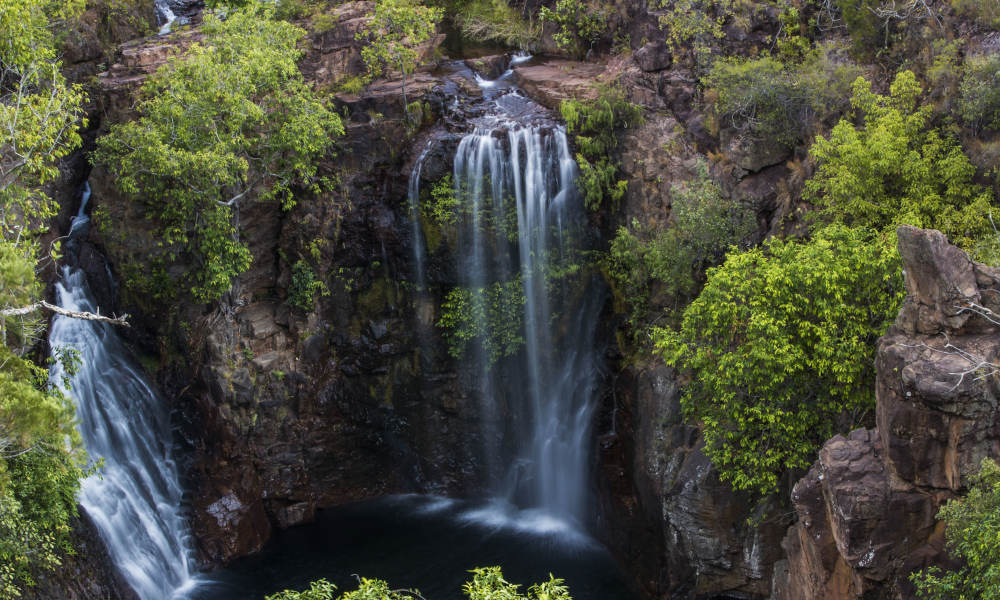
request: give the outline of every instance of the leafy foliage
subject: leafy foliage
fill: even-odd
[[[874,345],[896,314],[903,295],[898,254],[868,231],[834,225],[819,231],[807,242],[773,239],[762,247],[730,254],[721,266],[708,270],[708,279],[699,297],[685,310],[680,330],[655,329],[653,340],[667,362],[690,373],[691,382],[685,387],[681,402],[686,414],[702,422],[706,451],[722,477],[736,488],[767,494],[776,491],[782,471],[810,466],[819,445],[831,436],[845,413],[854,423],[874,405]]]
[[[0,599],[17,598],[21,587],[33,584],[32,573],[55,568],[60,564],[60,555],[69,551],[69,521],[76,513],[75,495],[84,472],[82,468],[86,458],[75,425],[75,413],[73,403],[49,383],[47,370],[33,363],[21,354],[35,342],[39,325],[38,318],[22,316],[0,317]],[[30,244],[0,240],[0,309],[21,307],[37,300],[42,288],[35,275],[36,260]]]
[[[429,39],[434,33],[443,13],[442,8],[425,6],[414,0],[376,0],[374,11],[363,29],[357,32],[356,39],[366,42],[360,53],[371,77],[379,77],[386,73],[387,69],[396,69],[403,77],[403,97],[404,105],[408,104],[406,98],[406,76],[414,71],[417,65],[418,54],[416,47]]]
[[[741,134],[753,140],[775,141],[786,146],[791,147],[807,138],[812,127],[827,116],[846,108],[846,98],[850,90],[851,83],[858,75],[857,67],[836,59],[831,48],[823,47],[808,54],[800,64],[788,64],[770,56],[753,59],[730,58],[716,61],[703,82],[709,90],[707,97],[714,100],[715,110]]]
[[[667,42],[675,53],[690,52],[697,64],[705,64],[713,43],[725,37],[724,26],[730,23],[746,29],[753,12],[764,7],[767,3],[759,3],[752,0],[659,0],[658,4],[663,12],[659,18],[659,26],[665,33]]]
[[[606,86],[601,88],[599,96],[593,100],[567,99],[560,104],[560,111],[577,148],[576,160],[580,169],[578,183],[587,207],[595,211],[607,200],[616,206],[627,190],[627,181],[620,178],[619,165],[612,155],[618,149],[618,131],[642,124],[642,108],[625,100],[623,92],[617,88]]]
[[[850,225],[870,226],[879,229],[894,229],[899,223],[939,229],[958,245],[970,250],[976,248],[980,240],[992,234],[987,216],[991,205],[991,194],[973,181],[975,170],[956,141],[941,131],[929,126],[930,109],[916,105],[921,89],[912,72],[904,71],[897,76],[887,97],[873,93],[869,82],[860,77],[854,82],[852,105],[864,119],[864,126],[856,127],[845,118],[835,126],[829,138],[818,137],[809,153],[819,162],[816,174],[806,183],[804,198],[820,207],[825,218]]]
[[[58,161],[81,144],[76,127],[82,122],[84,95],[79,86],[66,84],[57,56],[58,32],[83,9],[83,0],[1,0],[0,5],[0,310],[25,307],[37,301],[43,289],[36,275],[38,245],[33,234],[41,232],[54,211],[53,203],[40,187],[58,177]],[[36,315],[0,315],[0,600],[20,597],[23,587],[33,585],[33,574],[56,568],[69,547],[69,521],[76,513],[75,496],[86,458],[74,425],[74,405],[48,382],[48,371],[27,358],[43,324]]]
[[[296,48],[305,32],[294,25],[273,19],[271,10],[254,5],[244,10],[230,12],[224,21],[209,12],[202,27],[206,40],[191,47],[185,56],[171,60],[143,85],[138,120],[114,126],[99,142],[93,160],[109,168],[120,191],[142,205],[158,225],[167,263],[186,266],[183,282],[197,301],[213,301],[230,287],[232,279],[250,267],[251,256],[248,247],[238,240],[233,210],[243,198],[256,195],[262,200],[280,201],[286,211],[294,205],[293,188],[300,186],[319,193],[327,182],[318,176],[317,161],[332,148],[333,138],[344,133],[342,122],[303,80],[296,63],[302,52]],[[170,299],[176,291],[167,279],[145,289],[156,298]],[[162,264],[152,270],[167,278]]]
[[[300,259],[293,264],[290,284],[288,291],[288,303],[302,311],[310,311],[313,307],[313,299],[316,292],[326,291],[326,287],[323,282],[316,279],[315,274],[306,261]]]
[[[463,586],[463,591],[470,600],[573,600],[563,580],[550,576],[549,581],[531,585],[526,596],[518,592],[519,586],[505,580],[499,567],[473,568],[473,579]],[[365,578],[359,578],[359,586],[357,590],[347,592],[338,597],[338,600],[399,600],[424,599],[418,591],[405,589],[394,590],[384,581]],[[322,579],[311,584],[310,589],[297,592],[288,590],[267,597],[266,600],[334,600],[335,586]]]
[[[56,32],[83,9],[83,0],[5,0],[0,11],[0,236],[16,236],[41,228],[41,221],[55,214],[52,202],[39,188],[58,176],[57,161],[79,146],[82,141],[75,127],[82,122],[84,94],[80,86],[68,84],[62,74],[56,51]]]
[[[454,3],[450,11],[452,20],[466,39],[479,42],[495,42],[521,49],[530,49],[540,36],[540,26],[535,22],[528,21],[505,0],[472,0],[464,3]]]
[[[455,225],[458,221],[462,205],[456,192],[452,175],[448,174],[435,183],[431,187],[428,201],[421,202],[420,209],[425,217],[434,221],[437,225],[445,227]]]
[[[984,458],[979,473],[973,476],[968,494],[963,498],[949,500],[940,510],[936,518],[946,523],[945,535],[948,548],[954,557],[962,560],[966,565],[955,571],[943,571],[936,566],[912,575],[910,580],[916,585],[918,598],[929,600],[971,599],[982,600],[1000,600],[1000,544],[996,544],[1000,536],[1000,465],[990,458]]]
[[[952,7],[960,14],[969,17],[986,26],[994,28],[1000,28],[1000,5],[990,0],[951,0]]]
[[[620,227],[610,246],[608,257],[608,272],[630,309],[630,323],[637,331],[639,322],[644,316],[651,296],[655,291],[671,298],[675,306],[684,304],[696,295],[706,269],[720,262],[731,246],[744,247],[755,225],[753,212],[746,207],[727,198],[716,183],[709,177],[706,164],[699,162],[697,176],[683,188],[674,188],[671,210],[672,226],[659,231],[645,233],[636,221],[630,228]]]
[[[957,106],[960,117],[976,131],[984,129],[1000,130],[1000,56],[992,54],[982,56],[970,57],[966,61],[959,89],[960,96]]]
[[[444,330],[444,336],[449,345],[449,354],[456,358],[462,358],[472,345],[478,345],[489,363],[493,364],[501,358],[514,355],[524,343],[522,328],[522,316],[525,300],[521,278],[505,282],[496,282],[485,288],[470,289],[459,287],[450,291],[442,307],[442,314],[437,325]]]
[[[606,28],[606,16],[603,10],[587,4],[586,0],[556,0],[554,9],[542,6],[539,12],[541,20],[553,23],[559,27],[558,31],[553,34],[553,39],[561,49],[572,54],[579,59],[588,55],[594,44],[600,39]]]

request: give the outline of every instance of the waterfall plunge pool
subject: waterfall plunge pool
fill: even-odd
[[[337,585],[340,592],[356,589],[355,575],[386,580],[393,589],[417,588],[427,600],[463,600],[462,584],[471,578],[468,570],[480,566],[502,566],[505,578],[525,590],[530,584],[547,580],[550,573],[566,580],[574,600],[636,600],[609,554],[597,543],[567,523],[533,510],[519,511],[496,502],[472,502],[431,496],[403,495],[350,504],[320,512],[315,522],[278,533],[262,552],[240,560],[213,575],[191,595],[192,600],[263,600],[264,596],[285,589],[306,589],[309,582],[323,577]]]

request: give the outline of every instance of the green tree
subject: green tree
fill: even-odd
[[[414,0],[376,0],[375,9],[365,26],[356,35],[357,40],[366,42],[361,54],[371,77],[379,77],[386,73],[387,69],[394,69],[402,75],[402,91],[404,106],[409,118],[409,109],[406,94],[406,83],[407,75],[413,72],[417,65],[418,55],[416,48],[431,38],[443,14],[442,8],[425,6]]]
[[[813,462],[816,449],[837,430],[837,424],[847,417],[853,425],[874,405],[874,343],[896,316],[903,294],[898,254],[868,231],[833,225],[819,231],[808,242],[773,239],[757,249],[731,253],[722,265],[709,270],[706,284],[697,299],[685,310],[680,330],[654,329],[654,343],[667,362],[689,373],[692,381],[685,386],[681,401],[684,412],[702,423],[707,453],[722,477],[736,488],[766,494],[776,491],[781,474],[788,469],[806,468]]]
[[[583,0],[557,0],[553,9],[544,6],[540,7],[539,16],[542,21],[551,22],[558,26],[558,31],[553,34],[553,39],[561,49],[568,52],[581,59],[590,54],[594,45],[600,38],[607,28],[607,16],[604,10],[589,5]]]
[[[987,458],[982,461],[979,473],[972,477],[968,494],[962,498],[950,500],[940,509],[937,518],[946,524],[945,534],[947,546],[953,557],[961,560],[965,565],[956,571],[943,571],[936,566],[911,575],[911,581],[916,585],[918,598],[929,600],[1000,600],[1000,492],[1000,467],[994,460]]]
[[[853,84],[852,106],[864,121],[858,128],[845,118],[833,128],[829,138],[818,137],[809,152],[818,164],[817,172],[805,185],[804,198],[820,208],[822,217],[833,221],[891,231],[901,224],[935,228],[946,234],[952,242],[968,250],[973,250],[993,232],[987,217],[991,207],[991,193],[972,181],[976,170],[953,138],[929,125],[931,109],[917,104],[922,89],[911,71],[902,71],[895,79],[887,96],[873,93],[869,81],[859,77]]]
[[[229,12],[225,20],[207,12],[202,29],[206,40],[192,45],[184,56],[172,59],[143,85],[138,106],[139,120],[114,126],[99,142],[92,160],[108,167],[120,192],[142,205],[159,226],[160,242],[166,254],[154,272],[161,276],[144,290],[165,301],[177,294],[163,266],[176,265],[185,267],[184,283],[198,302],[216,300],[251,263],[250,249],[239,240],[233,211],[249,197],[280,202],[286,211],[294,205],[293,188],[300,187],[318,194],[327,182],[318,176],[318,160],[330,152],[335,138],[345,132],[340,118],[305,82],[296,64],[302,53],[298,46],[306,31],[287,22],[272,19],[271,9],[252,4],[248,9]],[[129,284],[141,289],[142,282],[133,281]]]
[[[84,8],[82,0],[1,0],[0,5],[0,599],[18,598],[23,587],[33,584],[32,575],[58,567],[62,555],[69,550],[69,521],[76,512],[75,494],[78,489],[85,457],[74,424],[74,405],[48,382],[48,371],[29,360],[30,351],[37,341],[43,324],[35,312],[43,288],[36,275],[38,248],[35,234],[43,230],[54,210],[53,203],[40,187],[58,177],[58,161],[81,144],[77,126],[82,122],[84,95],[78,86],[68,85],[60,71],[57,33]]]
[[[457,287],[450,292],[442,306],[442,313],[437,325],[443,330],[445,338],[449,345],[449,354],[456,358],[464,356],[470,346],[479,345],[491,365],[501,358],[514,355],[524,343],[522,328],[522,313],[525,302],[522,280],[518,278],[505,282],[495,282],[485,288],[471,289]]]

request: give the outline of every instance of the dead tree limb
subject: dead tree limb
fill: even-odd
[[[44,301],[40,301],[33,304],[22,307],[10,308],[0,310],[1,317],[26,315],[41,309],[48,310],[56,314],[83,320],[97,321],[119,326],[129,327],[127,320],[129,315],[125,314],[117,317],[110,317],[90,312],[69,310],[49,303]]]

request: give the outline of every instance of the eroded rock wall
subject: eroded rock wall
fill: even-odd
[[[982,315],[1000,310],[1000,270],[974,262],[937,231],[900,227],[898,236],[908,295],[894,325],[880,341],[877,352],[877,428],[835,437],[826,444],[808,475],[797,483],[791,496],[799,521],[789,530],[783,544],[788,554],[788,579],[776,582],[776,598],[794,600],[852,597],[906,599],[915,597],[907,576],[914,571],[932,564],[948,564],[943,550],[943,525],[934,519],[940,505],[962,492],[983,457],[1000,455],[1000,419],[995,378],[976,369],[980,361],[996,362],[1000,347],[997,324]]]

